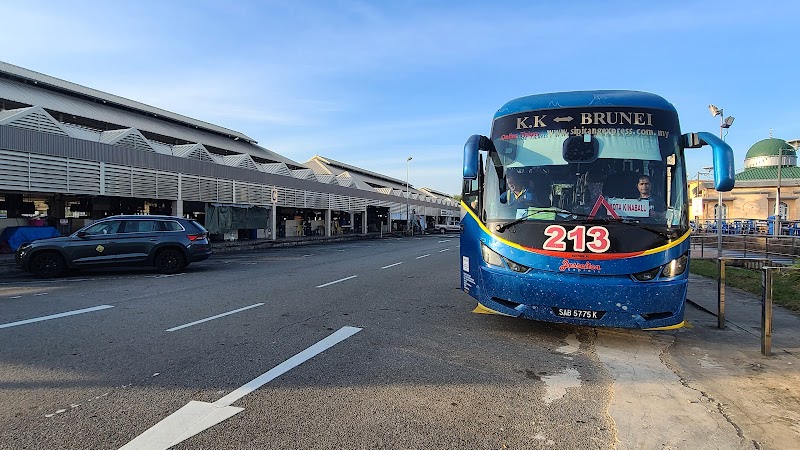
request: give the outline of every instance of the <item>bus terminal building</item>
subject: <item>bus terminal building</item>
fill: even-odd
[[[407,188],[405,182],[318,155],[301,164],[258,145],[256,141],[245,134],[8,64],[0,61],[0,227],[47,224],[58,228],[60,234],[69,234],[93,220],[116,214],[163,214],[194,218],[203,223],[216,240],[269,239],[298,236],[395,231],[405,229],[409,217],[421,228],[451,222],[459,217],[459,203],[445,194],[428,189]]]

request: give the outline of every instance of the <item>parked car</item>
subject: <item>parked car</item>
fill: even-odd
[[[68,236],[42,239],[21,245],[15,255],[16,266],[40,277],[56,277],[62,275],[66,270],[95,267],[154,266],[160,273],[173,274],[182,271],[188,264],[207,259],[212,253],[206,229],[194,220],[168,216],[141,215],[121,216],[105,218],[92,223]]]
[[[459,222],[456,222],[452,224],[435,224],[435,230],[444,235],[446,232],[461,232],[461,226]]]

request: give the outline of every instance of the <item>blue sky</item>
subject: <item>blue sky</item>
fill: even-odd
[[[0,60],[83,85],[243,132],[265,147],[302,163],[317,154],[405,180],[407,156],[413,157],[409,169],[411,185],[459,193],[463,143],[471,134],[488,134],[494,112],[509,99],[536,93],[594,89],[631,89],[658,93],[677,107],[683,131],[719,131],[719,119],[707,111],[712,102],[737,119],[726,138],[735,150],[737,172],[750,145],[770,135],[786,140],[800,138],[800,106],[798,28],[800,1],[547,2],[429,1],[236,1],[141,1],[133,2],[4,0],[2,8],[5,38],[0,40]],[[688,151],[688,170],[691,175],[712,162],[709,147]]]

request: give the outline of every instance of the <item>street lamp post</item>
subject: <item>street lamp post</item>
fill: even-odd
[[[720,116],[720,139],[724,140],[723,129],[730,128],[734,121],[734,117],[730,116],[728,118],[724,118],[723,109],[711,104],[710,103],[709,108],[712,116]],[[717,219],[718,245],[718,257],[722,257],[722,192],[718,190]]]
[[[407,210],[407,219],[406,230],[408,231],[410,228],[410,207],[409,176],[409,164],[413,157],[407,157],[407,167],[406,188]],[[413,231],[412,234],[413,236]]]
[[[780,205],[781,199],[780,195],[781,185],[781,178],[782,156],[782,144],[779,148],[779,154],[777,172],[777,188],[776,193],[775,216],[775,222],[774,235],[779,236],[781,235],[781,222]]]

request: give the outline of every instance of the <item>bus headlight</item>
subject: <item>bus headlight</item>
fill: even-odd
[[[481,243],[482,257],[487,264],[498,267],[507,267],[511,270],[516,272],[523,273],[527,272],[529,269],[528,267],[517,263],[499,255],[483,243]]]
[[[659,266],[649,270],[633,274],[632,276],[639,281],[651,281],[656,278],[662,267]]]
[[[481,250],[483,259],[487,264],[499,267],[504,267],[503,265],[501,256],[492,250],[487,246],[483,243],[481,243]]]
[[[664,268],[662,272],[662,277],[672,277],[680,275],[685,272],[688,265],[688,259],[687,255],[682,255],[682,256],[673,260],[667,264]]]
[[[503,258],[510,270],[517,272],[522,273],[528,272],[529,268],[520,264],[514,262],[506,258]]]

